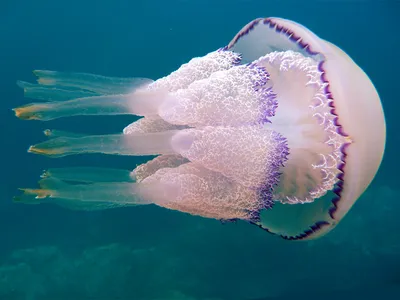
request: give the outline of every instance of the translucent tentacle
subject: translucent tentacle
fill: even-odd
[[[53,168],[45,171],[41,176],[43,178],[54,178],[65,181],[86,182],[135,182],[135,177],[130,170],[106,168],[82,167],[72,167],[70,168]]]
[[[129,93],[139,87],[147,85],[153,82],[153,80],[145,78],[126,78],[110,77],[86,73],[73,73],[44,70],[36,70],[33,72],[38,78],[37,80],[40,85],[51,86],[71,87],[90,91],[104,95]]]
[[[46,121],[58,118],[82,115],[124,115],[129,114],[142,116],[151,115],[156,115],[160,104],[166,95],[161,91],[151,91],[139,90],[130,94],[122,94],[95,96],[75,99],[64,101],[55,101],[43,103],[31,103],[14,109],[16,116],[25,120],[37,120]]]
[[[87,184],[71,184],[60,180],[56,178],[45,178],[39,181],[40,188],[36,189],[22,188],[23,194],[14,198],[14,201],[33,204],[44,203],[52,203],[66,206],[73,209],[86,210],[94,210],[133,205],[144,205],[156,203],[158,204],[165,203],[170,196],[176,198],[179,191],[176,186],[167,183],[165,184],[161,183],[149,185],[149,184],[125,182],[99,182]]]
[[[59,198],[83,201],[101,201],[116,202],[120,204],[124,203],[145,204],[149,204],[147,201],[136,198],[138,186],[134,183],[106,182],[87,184],[69,184],[54,178],[44,178],[39,182],[41,187],[40,189],[21,189],[27,194],[34,194],[38,198],[44,198],[48,197],[53,198]]]
[[[21,81],[17,81],[17,85],[24,90],[24,96],[28,98],[41,100],[48,101],[63,101],[77,98],[81,98],[93,96],[100,95],[100,94],[89,91],[83,90],[77,89],[79,90],[70,90],[61,88],[54,86],[45,86],[38,84],[32,84],[27,82]]]
[[[16,203],[36,205],[39,204],[53,204],[67,209],[79,211],[95,211],[116,208],[125,207],[131,204],[121,204],[113,202],[97,201],[85,202],[81,201],[77,201],[69,199],[59,198],[37,198],[35,194],[28,193],[24,193],[20,195],[13,198],[13,201]]]
[[[147,155],[170,154],[174,154],[175,152],[171,145],[171,139],[177,131],[166,131],[146,134],[134,134],[126,135],[122,134],[102,135],[98,135],[79,137],[60,137],[48,140],[39,144],[30,147],[28,151],[37,154],[46,155],[52,157],[59,157],[76,154],[87,153],[99,153],[119,155]]]
[[[98,115],[105,114],[109,115],[128,114],[130,109],[127,106],[127,95],[119,95],[117,96],[97,96],[84,98],[80,98],[67,101],[59,102],[33,103],[19,107],[14,110],[17,117],[26,120],[39,120],[46,121],[67,116],[86,115]]]

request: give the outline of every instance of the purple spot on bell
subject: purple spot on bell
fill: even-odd
[[[307,49],[307,52],[311,55],[317,55],[321,53],[311,50],[310,45]]]
[[[292,34],[289,38],[291,41],[296,42],[299,40],[299,37],[295,36],[297,35]]]
[[[329,85],[330,84],[326,85],[324,89],[324,93],[327,95],[327,94],[331,94],[330,88]]]
[[[337,132],[341,135],[345,137],[346,137],[349,135],[345,133],[343,127],[340,125],[339,124],[340,128],[339,126]]]
[[[334,214],[337,210],[337,206],[340,200],[340,197],[334,197],[332,201],[331,201],[333,205],[334,206],[329,209],[329,214],[332,219],[335,219]]]
[[[342,188],[336,187],[333,189],[333,193],[334,193],[339,197],[340,197],[341,189]]]
[[[329,222],[325,221],[320,221],[315,224],[317,224],[319,229],[330,224]]]
[[[333,122],[336,127],[340,127],[339,120],[338,122],[338,117],[335,117],[333,120]],[[338,131],[338,128],[337,129]]]
[[[340,199],[339,197],[334,197],[332,201],[332,202],[336,207],[337,203],[341,200]]]
[[[269,27],[272,28],[276,25],[275,24],[272,20],[268,19]]]
[[[311,235],[320,230],[325,226],[329,226],[330,224],[329,222],[325,221],[319,221],[314,224],[310,226],[310,229],[306,229],[303,233],[301,233],[295,236],[289,236],[281,235],[282,238],[289,240],[301,240],[306,238]]]
[[[304,233],[305,235],[309,235],[313,233],[313,230],[306,230]]]
[[[327,83],[328,81],[326,75],[326,74],[327,73],[323,72],[320,77],[322,82]]]
[[[342,160],[344,165],[346,163],[345,159],[347,156],[347,151],[346,153],[347,147],[349,147],[351,143],[346,143],[342,145],[340,149],[340,150],[342,154],[342,157],[343,159]],[[339,166],[342,168],[344,168],[344,166]]]
[[[334,214],[336,211],[337,210],[336,207],[333,207],[329,209],[329,215],[331,219],[335,219]]]
[[[308,44],[304,43],[301,39],[298,44],[299,44],[300,47],[304,49],[307,45]]]
[[[342,191],[343,189],[344,184],[343,181],[339,181],[337,184],[338,188],[339,187]]]
[[[324,61],[321,61],[318,65],[318,69],[319,71],[324,73],[325,72],[324,65]]]

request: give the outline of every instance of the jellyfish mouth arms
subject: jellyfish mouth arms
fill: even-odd
[[[375,88],[369,78],[363,71],[345,52],[329,42],[322,39],[305,27],[293,21],[277,18],[258,18],[249,23],[240,30],[225,48],[240,53],[244,63],[253,61],[270,52],[291,50],[300,53],[317,61],[321,72],[321,80],[327,83],[325,90],[326,95],[331,99],[331,113],[336,116],[334,122],[337,133],[343,137],[343,143],[341,147],[341,162],[338,167],[341,172],[337,176],[337,182],[334,188],[321,198],[315,199],[313,203],[307,203],[295,205],[277,203],[273,209],[260,212],[260,222],[253,223],[269,232],[290,240],[307,240],[321,237],[334,228],[347,213],[373,180],[382,160],[386,141],[386,125],[381,102]]]

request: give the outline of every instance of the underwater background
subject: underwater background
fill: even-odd
[[[141,300],[203,300],[320,299],[341,298],[387,299],[400,296],[400,228],[399,145],[399,57],[400,2],[396,0],[168,0],[59,0],[0,0],[0,90],[1,168],[0,195],[0,300],[66,299]],[[12,203],[18,187],[35,186],[40,174],[49,167],[92,166],[132,169],[149,159],[99,155],[84,155],[54,159],[26,153],[28,146],[44,140],[42,131],[47,128],[88,133],[116,133],[136,118],[127,116],[109,117],[75,117],[46,122],[26,122],[17,119],[11,109],[28,102],[16,84],[17,79],[33,82],[32,69],[43,69],[92,73],[118,77],[144,77],[156,79],[168,74],[193,57],[200,56],[226,45],[242,26],[255,18],[270,16],[286,18],[296,21],[345,50],[369,76],[380,94],[387,120],[387,142],[384,160],[373,183],[335,230],[323,238],[309,242],[293,242],[282,240],[244,222],[226,224],[152,206],[134,207],[97,212],[78,212],[47,204],[27,205]]]

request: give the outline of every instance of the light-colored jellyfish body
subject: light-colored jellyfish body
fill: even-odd
[[[286,239],[297,240],[315,238],[334,228],[369,185],[377,172],[383,156],[386,136],[384,115],[378,94],[366,74],[341,50],[295,22],[276,18],[253,20],[241,30],[227,46],[190,61],[169,75],[156,81],[140,78],[112,78],[88,74],[35,71],[39,84],[19,83],[28,97],[45,101],[16,108],[15,113],[21,119],[51,120],[56,118],[80,115],[107,115],[130,114],[144,117],[126,127],[121,134],[86,136],[82,134],[57,131],[44,131],[51,139],[29,148],[30,152],[56,157],[82,153],[98,153],[128,155],[158,155],[153,159],[131,171],[90,168],[51,169],[42,175],[39,189],[24,189],[24,194],[16,199],[26,203],[54,202],[74,209],[103,209],[132,205],[156,204],[163,207],[209,218],[224,220],[245,220]]]

